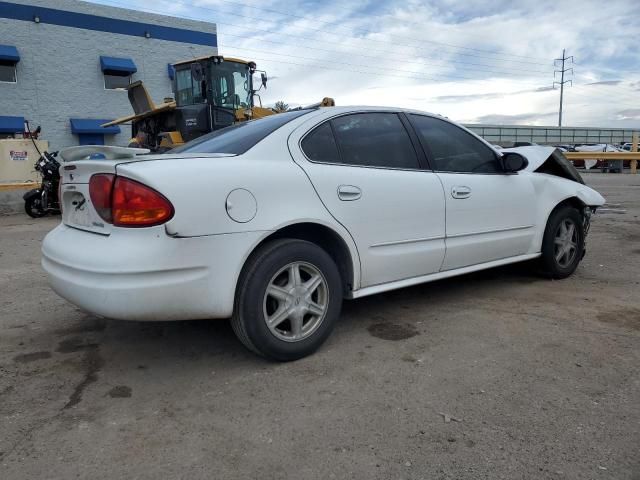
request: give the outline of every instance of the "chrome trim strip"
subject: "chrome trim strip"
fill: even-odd
[[[446,239],[447,238],[456,238],[477,235],[493,233],[521,230],[528,229],[534,227],[534,225],[526,225],[524,226],[510,227],[506,228],[491,230],[481,231],[451,235],[447,235]]]
[[[409,239],[396,241],[384,242],[372,245],[371,244],[369,248],[398,245],[406,244],[423,242],[435,240],[440,240],[445,238],[445,236],[433,236],[435,237],[430,237],[413,239]]]

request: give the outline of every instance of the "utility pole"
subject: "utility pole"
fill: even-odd
[[[560,85],[560,100],[559,109],[558,126],[562,127],[563,100],[564,84],[569,82],[572,86],[572,79],[565,80],[565,72],[571,71],[571,74],[573,74],[573,68],[565,68],[565,64],[569,59],[573,65],[573,56],[567,57],[565,54],[565,49],[563,49],[562,58],[556,59],[554,61],[554,67],[558,66],[558,62],[561,62],[561,70],[554,70],[554,80],[553,87],[555,88],[556,84]],[[557,72],[561,74],[561,79],[559,83],[555,81],[556,76]]]

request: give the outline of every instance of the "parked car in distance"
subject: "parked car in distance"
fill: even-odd
[[[316,350],[327,338],[339,318],[342,301],[502,265],[536,259],[544,274],[557,279],[572,275],[582,258],[591,214],[605,201],[601,195],[586,186],[573,166],[554,147],[530,146],[498,151],[470,131],[442,117],[418,111],[369,107],[334,107],[297,110],[215,131],[163,155],[136,155],[139,150],[114,147],[73,147],[62,152],[62,223],[47,235],[42,246],[44,268],[56,293],[95,315],[124,320],[165,320],[231,318],[234,331],[245,346],[263,356],[282,361],[300,358]],[[106,158],[94,161],[88,157],[98,151]]]

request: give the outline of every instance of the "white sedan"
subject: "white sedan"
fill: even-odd
[[[232,327],[243,344],[257,353],[278,360],[292,360],[310,354],[326,340],[340,315],[341,301],[511,263],[537,259],[541,270],[554,279],[572,275],[583,257],[590,216],[605,199],[583,183],[577,171],[552,147],[533,146],[499,151],[470,131],[437,115],[399,109],[363,107],[301,109],[237,125],[206,135],[164,155],[137,155],[140,150],[111,147],[74,147],[62,152],[62,223],[44,238],[42,264],[56,293],[93,314],[116,319],[159,320],[232,318]],[[103,159],[89,158],[99,152]]]

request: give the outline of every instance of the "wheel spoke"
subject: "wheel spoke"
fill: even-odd
[[[554,240],[555,245],[559,245],[560,246],[564,245],[565,242],[564,241],[561,237],[556,237]]]
[[[291,327],[291,333],[294,339],[295,339],[301,336],[302,332],[303,322],[303,316],[301,315],[292,315],[290,319]]]
[[[320,316],[324,314],[325,308],[322,306],[314,302],[309,302],[307,309],[310,314]]]
[[[570,223],[568,228],[566,236],[568,240],[572,240],[574,235],[575,229],[575,225],[572,223]]]
[[[323,282],[322,278],[319,274],[315,274],[306,282],[303,285],[306,290],[306,294],[309,298]]]
[[[285,301],[290,297],[289,291],[282,287],[272,284],[268,286],[266,293],[270,296],[278,300]]]
[[[270,327],[273,328],[277,327],[279,325],[289,317],[289,309],[282,306],[267,319],[267,322]]]
[[[299,286],[303,283],[302,282],[300,274],[299,265],[297,264],[293,264],[289,266],[289,285],[294,286]]]
[[[560,225],[560,234],[562,237],[566,236],[567,230],[566,224],[563,220]]]
[[[561,259],[563,258],[565,254],[565,250],[564,247],[560,247],[562,248],[559,248],[555,256],[556,262],[560,264],[561,263]]]

